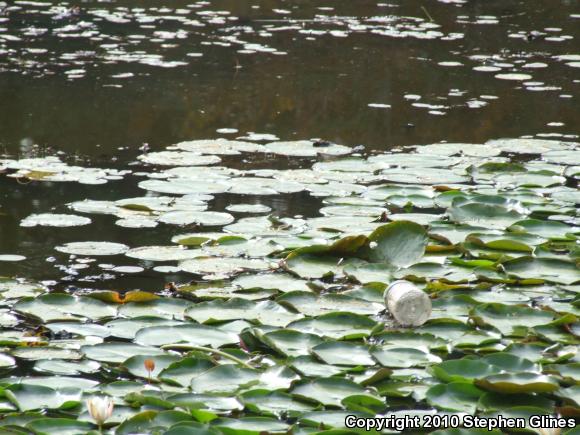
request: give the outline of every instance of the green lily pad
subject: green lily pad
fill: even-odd
[[[173,363],[181,359],[175,355],[155,355],[151,356],[137,355],[125,360],[122,365],[134,376],[147,379],[152,378],[157,378],[160,372],[165,369]],[[145,361],[151,362],[152,360],[154,367],[150,374],[145,365]]]
[[[371,241],[376,243],[376,247],[371,247],[370,258],[376,262],[386,262],[396,267],[407,267],[417,262],[423,257],[427,243],[427,234],[422,226],[412,222],[406,221],[399,221],[380,227],[373,232],[369,237]]]
[[[188,344],[196,346],[210,346],[220,347],[227,344],[233,344],[238,342],[237,335],[219,330],[216,328],[204,325],[188,324],[183,325],[169,326],[152,326],[144,328],[138,331],[135,337],[135,343],[147,346],[160,346],[174,344]]]
[[[526,307],[508,305],[496,303],[482,304],[475,307],[470,314],[472,320],[480,325],[488,325],[498,330],[505,335],[521,334],[521,331],[527,328],[549,323],[554,319],[554,315],[549,312]]]
[[[283,355],[294,357],[304,355],[309,355],[311,348],[323,342],[323,341],[318,335],[305,333],[289,329],[281,329],[263,334],[260,338],[266,345]]]
[[[349,312],[356,314],[374,315],[383,310],[384,306],[382,305],[354,298],[341,294],[326,294],[318,296],[311,292],[304,292],[295,291],[286,294],[278,298],[276,302],[290,306],[299,312],[307,316],[316,316],[338,311]]]
[[[535,219],[529,219],[516,222],[508,229],[510,231],[523,232],[555,240],[568,240],[567,234],[570,234],[579,232],[578,230],[564,223],[556,221],[547,221]]]
[[[444,361],[437,365],[431,367],[433,374],[444,382],[460,382],[467,383],[491,374],[499,373],[500,369],[490,364],[483,361],[466,358],[461,358],[463,359]]]
[[[372,356],[384,367],[395,368],[422,367],[431,364],[441,362],[441,358],[419,349],[411,348],[389,346],[385,346],[371,351]]]
[[[80,296],[72,296],[65,294],[52,293],[39,296],[35,298],[24,298],[14,305],[14,309],[22,313],[34,316],[46,322],[62,320],[78,320],[91,319],[95,320],[116,315],[117,311],[116,307],[112,306],[91,298]]]
[[[291,395],[280,392],[274,392],[263,390],[256,390],[241,394],[241,399],[248,409],[256,413],[279,417],[283,415],[298,416],[313,409],[312,405],[293,399]]]
[[[55,247],[55,250],[72,255],[93,256],[109,256],[122,254],[129,250],[128,246],[119,243],[105,242],[72,242],[64,245]]]
[[[65,409],[77,407],[81,401],[82,391],[80,388],[71,388],[71,387],[56,389],[39,385],[33,385],[22,384],[18,385],[13,385],[8,389],[4,391],[9,400],[15,404],[21,412],[40,409]]]
[[[228,394],[236,392],[241,388],[250,386],[259,382],[260,373],[256,371],[245,368],[241,368],[230,364],[226,364],[220,366],[214,367],[192,378],[190,385],[192,392],[204,394]]]
[[[543,280],[551,282],[569,285],[580,281],[580,274],[576,265],[572,262],[554,258],[537,258],[525,256],[503,263],[503,267],[508,275],[522,280]]]
[[[173,363],[159,372],[157,377],[165,382],[175,384],[181,386],[189,386],[193,378],[215,366],[209,359],[194,358],[192,357],[187,357]]]
[[[452,382],[448,384],[439,384],[432,387],[427,391],[426,396],[428,403],[438,409],[449,411],[465,412],[471,414],[475,412],[480,397],[484,392],[471,383],[463,382]]]
[[[293,329],[303,332],[338,339],[354,339],[368,336],[379,324],[366,316],[347,313],[334,312],[313,318],[308,318],[290,323],[287,327]]]
[[[259,435],[263,433],[273,434],[285,434],[289,428],[288,424],[278,420],[264,417],[247,417],[245,418],[236,419],[230,418],[223,418],[217,419],[211,422],[212,426],[217,428],[226,435]]]
[[[101,362],[114,363],[121,363],[133,356],[141,355],[150,356],[163,355],[165,352],[155,347],[145,346],[129,343],[112,342],[110,343],[104,343],[91,346],[84,346],[80,349],[85,355],[89,359]]]
[[[559,387],[557,380],[553,377],[526,372],[519,373],[507,373],[492,375],[476,381],[476,385],[484,389],[500,393],[516,394],[529,393],[549,393],[557,391]]]
[[[297,398],[310,402],[314,401],[322,404],[326,406],[333,406],[342,407],[342,400],[349,396],[358,395],[367,395],[374,397],[358,384],[348,380],[333,377],[331,378],[321,378],[308,382],[303,382],[299,383],[292,389],[291,394]]]
[[[88,433],[93,427],[90,423],[79,421],[73,419],[59,418],[39,418],[27,424],[25,427],[32,430],[36,433],[62,435],[75,435],[81,433]]]
[[[375,365],[375,361],[372,359],[366,346],[345,342],[325,342],[315,346],[311,350],[312,353],[325,363],[333,365],[360,366],[371,366]]]
[[[186,315],[200,323],[208,323],[229,320],[243,319],[257,321],[264,325],[279,326],[284,327],[289,323],[302,317],[302,315],[293,313],[289,311],[280,305],[272,301],[253,302],[237,298],[233,298],[228,301],[216,301],[200,303],[190,308],[186,311]]]

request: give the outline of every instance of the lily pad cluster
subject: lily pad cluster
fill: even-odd
[[[91,185],[104,184],[111,180],[119,180],[132,171],[124,170],[108,169],[85,167],[74,165],[70,165],[62,161],[59,157],[53,156],[47,157],[24,158],[19,160],[5,159],[0,159],[0,172],[9,172],[6,176],[27,182],[32,181],[59,182],[74,182]]]
[[[275,434],[360,433],[344,429],[346,416],[447,414],[516,417],[545,414],[572,417],[580,415],[578,321],[580,298],[578,190],[580,151],[576,143],[530,139],[501,139],[482,144],[436,144],[366,156],[347,147],[316,141],[283,142],[261,145],[226,140],[185,142],[139,158],[148,167],[147,179],[138,182],[147,196],[109,201],[78,201],[67,206],[79,214],[106,214],[130,227],[165,226],[174,234],[166,245],[130,246],[113,241],[79,241],[57,246],[55,256],[123,256],[143,269],[167,267],[184,279],[159,292],[87,290],[70,294],[12,278],[0,281],[2,331],[0,425],[10,433],[75,434],[98,430],[85,405],[91,397],[111,396],[114,412],[106,421],[103,430],[116,434]],[[433,315],[425,325],[411,329],[401,328],[384,310],[383,291],[395,279],[410,280],[432,297]],[[322,207],[313,217],[266,214],[275,204],[269,199],[306,193],[321,199]],[[211,200],[224,193],[246,201],[242,208],[216,209]],[[285,161],[287,169],[241,167],[239,154],[251,165],[266,156],[280,168]],[[60,218],[39,215],[24,221],[24,227],[64,221]],[[438,434],[478,432],[442,430]]]

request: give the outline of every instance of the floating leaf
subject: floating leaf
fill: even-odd
[[[47,213],[43,214],[37,214],[31,215],[19,222],[21,227],[33,227],[37,226],[58,227],[70,227],[87,225],[91,223],[91,219],[81,216],[61,214],[52,214]]]
[[[203,325],[188,324],[173,326],[152,326],[144,328],[138,331],[135,337],[135,343],[141,344],[147,346],[158,346],[174,344],[185,344],[197,346],[210,346],[220,347],[226,344],[233,344],[238,342],[237,335],[219,330],[215,328]]]
[[[399,221],[377,228],[369,237],[370,241],[377,243],[375,247],[370,250],[370,258],[376,262],[386,262],[397,267],[407,267],[417,262],[423,257],[427,243],[427,234],[421,225],[412,222],[404,221]]]
[[[73,255],[92,256],[105,256],[124,254],[129,248],[128,246],[118,243],[106,242],[72,242],[55,248],[57,251]]]
[[[518,394],[527,393],[548,393],[557,391],[559,387],[557,380],[553,377],[526,372],[520,373],[508,373],[492,375],[476,381],[476,385],[484,389],[500,393]]]
[[[450,411],[464,412],[472,414],[475,412],[479,398],[484,392],[471,383],[463,382],[450,382],[452,383],[435,385],[428,390],[426,394],[427,402],[431,405],[441,410]]]
[[[421,367],[434,363],[440,363],[441,359],[434,355],[418,349],[390,346],[386,346],[372,351],[371,354],[383,367],[396,368]]]
[[[308,401],[315,401],[327,406],[334,406],[341,407],[344,398],[354,395],[365,395],[374,396],[366,392],[364,388],[357,384],[349,380],[332,377],[333,378],[321,378],[308,382],[303,382],[296,385],[291,392],[293,396]]]
[[[100,362],[117,363],[121,363],[133,356],[141,355],[150,356],[161,355],[165,353],[163,351],[155,347],[142,346],[130,343],[104,343],[91,346],[84,346],[80,348],[87,358]]]

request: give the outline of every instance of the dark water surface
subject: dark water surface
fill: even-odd
[[[180,141],[220,137],[246,137],[250,132],[273,135],[283,140],[320,138],[351,146],[363,144],[369,149],[388,149],[397,145],[426,144],[442,141],[480,143],[492,138],[529,136],[573,140],[579,135],[578,114],[580,2],[568,0],[417,1],[317,0],[273,1],[145,1],[125,0],[76,2],[16,1],[4,4],[0,22],[0,153],[12,158],[43,156],[62,151],[65,160],[86,166],[126,169],[147,143],[154,151]],[[18,183],[13,179],[1,177],[0,190],[0,254],[24,254],[29,260],[18,263],[0,262],[0,275],[16,275],[86,286],[153,289],[173,277],[148,272],[135,276],[104,275],[95,283],[75,282],[75,275],[57,266],[64,256],[55,255],[54,246],[71,241],[105,239],[134,246],[164,244],[179,230],[167,227],[133,230],[115,226],[109,216],[94,216],[92,226],[68,229],[19,228],[20,220],[33,213],[67,211],[63,204],[87,198],[112,200],[144,194],[133,177],[96,186],[73,183]],[[305,195],[261,199],[280,216],[315,215],[320,202]],[[211,205],[211,210],[221,210],[232,198],[221,195]],[[217,133],[217,129],[237,129],[237,133]],[[78,274],[103,274],[98,268]],[[235,202],[247,202],[247,198],[235,197]]]

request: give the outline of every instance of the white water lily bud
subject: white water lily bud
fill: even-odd
[[[107,396],[100,397],[96,396],[87,400],[86,404],[90,415],[97,424],[99,426],[103,425],[112,415],[114,405],[112,399]]]
[[[407,281],[399,280],[390,284],[384,294],[385,304],[390,313],[401,326],[419,326],[425,323],[429,318],[431,313],[432,307],[431,301],[427,294],[420,290],[413,284]]]

